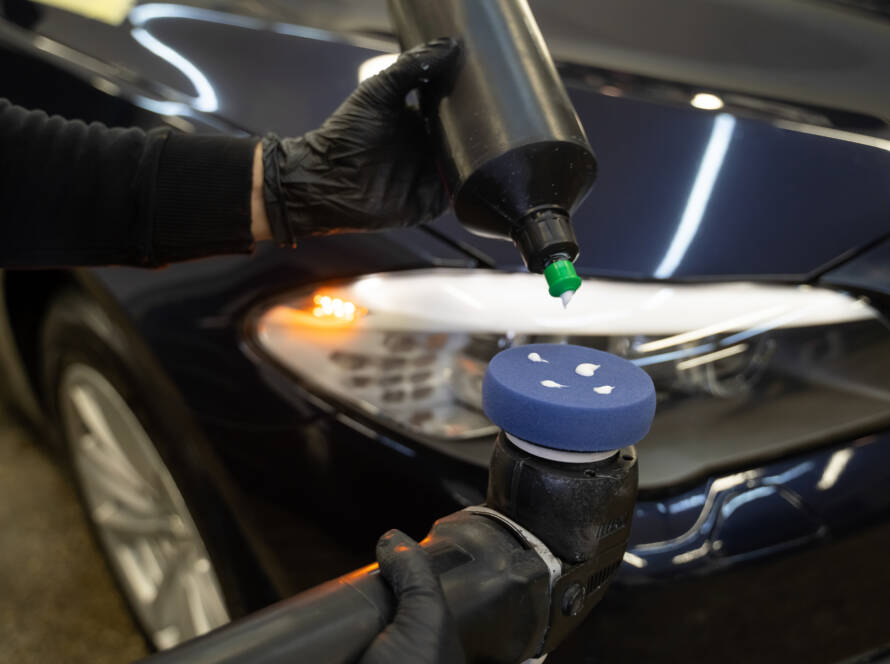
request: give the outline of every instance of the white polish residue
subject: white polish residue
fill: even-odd
[[[581,376],[589,377],[593,376],[596,370],[600,368],[600,365],[589,363],[583,363],[578,365],[575,369],[575,373]]]
[[[568,386],[560,384],[558,382],[551,380],[544,380],[539,383],[543,386],[550,388],[563,388]]]
[[[550,363],[544,359],[536,352],[533,352],[528,354],[527,358],[533,362],[537,362]]]
[[[596,393],[605,395],[610,394],[614,390],[614,386],[606,385],[593,388]]]

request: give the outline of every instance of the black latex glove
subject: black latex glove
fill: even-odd
[[[352,230],[373,230],[417,224],[434,219],[447,208],[448,197],[435,163],[434,155],[422,116],[417,109],[407,107],[406,94],[448,71],[455,59],[458,45],[452,39],[440,39],[404,52],[391,67],[363,82],[320,128],[297,138],[280,139],[272,134],[263,139],[264,199],[273,237],[280,245],[291,246],[302,236]]]
[[[391,529],[378,540],[376,553],[381,573],[393,589],[398,601],[396,613],[390,625],[376,637],[360,659],[359,664],[464,664],[465,658],[458,634],[437,579],[433,573],[426,555],[416,542],[400,531]]]

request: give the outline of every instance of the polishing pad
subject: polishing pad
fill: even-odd
[[[508,433],[539,446],[571,452],[598,452],[618,449],[638,442],[649,430],[655,411],[655,388],[648,375],[631,362],[608,353],[574,345],[535,344],[511,348],[496,355],[490,363],[483,382],[482,393],[483,410],[493,423]]]

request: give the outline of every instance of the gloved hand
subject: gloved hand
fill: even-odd
[[[438,581],[432,571],[426,555],[416,542],[400,531],[391,529],[378,540],[376,555],[382,575],[391,586],[398,600],[396,613],[390,625],[373,640],[358,664],[464,664],[465,657],[458,635]]]
[[[453,39],[440,39],[404,52],[391,67],[363,82],[320,128],[297,138],[280,139],[271,133],[263,139],[263,196],[273,238],[281,246],[293,246],[301,236],[351,230],[373,230],[411,225],[434,219],[447,208],[448,197],[437,169],[424,121],[419,111],[406,105],[405,98],[409,92],[446,73],[456,58],[458,47]]]

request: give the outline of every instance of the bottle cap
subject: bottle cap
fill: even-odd
[[[559,297],[564,293],[568,291],[577,291],[581,284],[581,279],[577,274],[572,261],[562,259],[552,262],[545,268],[544,273],[549,289],[550,296]]]
[[[483,381],[482,392],[483,410],[492,422],[509,434],[538,446],[570,452],[600,452],[619,449],[636,443],[648,433],[655,411],[655,390],[651,378],[632,362],[608,353],[575,345],[531,344],[502,351],[491,360]]]

